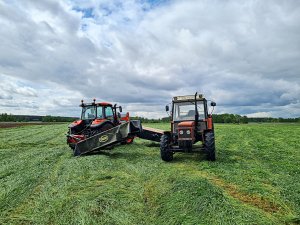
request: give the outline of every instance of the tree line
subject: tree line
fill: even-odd
[[[22,115],[14,115],[5,113],[1,113],[3,114],[0,114],[0,122],[71,122],[75,120],[77,118],[71,117],[65,117],[46,115],[48,116],[40,116]]]
[[[213,114],[213,121],[216,123],[232,123],[237,124],[258,123],[269,123],[294,122],[299,122],[300,124],[300,117],[296,118],[274,118],[270,117],[266,118],[255,118],[244,116],[243,116],[236,114]],[[131,117],[131,119],[141,120],[141,122],[146,123],[161,123],[170,122],[170,117],[166,117],[159,119],[150,119],[142,117]]]
[[[213,114],[213,119],[215,123],[233,123],[237,124],[254,123],[271,123],[292,122],[296,122],[300,123],[300,117],[296,118],[274,118],[270,117],[266,118],[250,118],[246,116],[242,116],[237,114]],[[19,115],[15,115],[4,113],[0,114],[0,122],[28,122],[32,121],[43,122],[71,122],[79,118],[71,117],[65,117],[46,115],[48,116],[37,116]],[[141,117],[131,117],[132,120],[140,120],[144,123],[166,123],[170,122],[170,117],[166,117],[158,119],[152,119]]]

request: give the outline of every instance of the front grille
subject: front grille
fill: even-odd
[[[183,139],[185,140],[190,139],[191,141],[192,137],[192,133],[190,129],[178,129],[178,138],[183,140]]]

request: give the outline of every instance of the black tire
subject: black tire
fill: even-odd
[[[173,160],[173,153],[174,152],[170,151],[169,147],[170,143],[170,139],[169,135],[164,134],[161,138],[160,145],[160,149],[161,159],[164,161],[169,162]]]
[[[80,153],[76,148],[76,146],[73,151],[73,155],[75,156],[79,156],[80,154]]]
[[[210,131],[206,133],[205,133],[204,150],[207,155],[207,160],[211,161],[215,161],[216,160],[215,143],[214,131]]]

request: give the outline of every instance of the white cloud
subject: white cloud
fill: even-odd
[[[247,114],[247,117],[253,118],[254,117],[258,117],[265,118],[272,117],[272,113],[268,112],[257,112],[255,113]]]
[[[72,91],[63,89],[63,87],[58,84],[48,84],[47,86],[36,84],[35,82],[27,81],[23,79],[10,77],[5,75],[0,75],[2,82],[0,85],[0,113],[22,114],[39,115],[57,115],[64,116],[62,115],[77,116],[80,114],[80,110],[78,106],[80,103],[80,99],[82,99],[82,95],[76,90]]]

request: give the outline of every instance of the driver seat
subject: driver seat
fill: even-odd
[[[187,117],[191,117],[195,116],[195,110],[189,110],[187,116]]]

